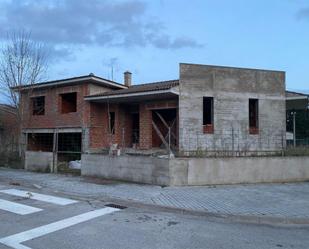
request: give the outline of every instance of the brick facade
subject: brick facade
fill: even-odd
[[[21,95],[22,111],[22,123],[23,129],[43,129],[66,128],[81,128],[89,130],[89,140],[88,145],[90,150],[109,148],[111,144],[118,144],[119,147],[132,147],[133,137],[132,127],[133,123],[132,117],[132,113],[139,113],[139,143],[136,148],[143,149],[149,149],[160,144],[160,140],[155,134],[152,127],[152,109],[158,109],[177,108],[178,104],[177,100],[162,100],[134,103],[116,103],[110,104],[85,101],[83,96],[87,96],[91,91],[91,85],[86,82],[85,83],[68,86],[64,86],[52,87],[35,90],[24,91]],[[61,94],[76,92],[77,100],[77,105],[76,112],[66,113],[61,113]],[[33,115],[32,108],[32,98],[41,96],[45,96],[45,110],[44,115]],[[109,128],[109,112],[115,112],[115,131],[112,135]],[[106,87],[102,87],[103,91],[107,91]]]
[[[139,145],[141,149],[150,149],[152,146],[152,114],[151,110],[146,108],[146,104],[141,104],[140,107],[140,143]]]
[[[154,144],[159,144],[159,141],[153,142],[154,136],[154,132],[152,126],[152,110],[155,109],[177,108],[177,101],[156,101],[154,102],[150,102],[131,105],[118,104],[114,104],[100,103],[91,103],[90,108],[90,124],[89,128],[90,132],[90,148],[96,149],[109,147],[112,144],[117,144],[121,147],[132,147],[132,125],[133,123],[131,114],[135,112],[139,112],[139,140],[138,149],[151,149]],[[109,133],[108,112],[115,112],[115,134]]]
[[[25,92],[22,92],[21,96],[22,114],[22,124],[23,128],[52,128],[75,127],[79,127],[88,126],[89,120],[87,113],[89,113],[89,103],[83,99],[88,93],[88,84],[83,84],[81,85],[77,85],[62,87],[41,89],[39,90],[33,90]],[[67,93],[71,93],[76,91],[77,95],[77,108],[76,112],[62,114],[60,110],[61,108],[61,99],[60,94]],[[45,98],[45,111],[44,115],[32,115],[32,97],[38,97],[43,95]]]

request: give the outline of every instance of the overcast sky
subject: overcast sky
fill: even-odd
[[[114,80],[122,82],[124,70],[131,70],[134,83],[139,83],[178,78],[178,63],[183,62],[281,70],[287,72],[287,87],[291,89],[309,89],[309,0],[189,0],[118,0],[0,0],[0,39],[4,40],[6,32],[23,28],[31,31],[34,39],[47,43],[51,49],[53,58],[47,79],[51,80],[93,73],[111,80],[111,68],[114,68]]]

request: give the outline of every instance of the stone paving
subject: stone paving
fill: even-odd
[[[229,214],[238,215],[263,216],[285,218],[309,218],[309,182],[281,184],[230,185],[218,186],[176,187],[164,187],[148,185],[113,182],[102,184],[98,184],[87,182],[83,177],[48,174],[33,173],[20,170],[15,170],[0,168],[0,183],[8,183],[14,181],[22,184],[37,184],[43,187],[59,191],[91,197],[102,198],[106,197],[122,199],[128,201],[133,201],[148,204],[153,204],[168,207],[178,208],[196,211],[206,211],[211,213],[227,215]]]

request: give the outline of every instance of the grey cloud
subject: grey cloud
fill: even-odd
[[[299,19],[309,19],[309,6],[308,8],[304,8],[299,10],[296,14],[296,18]]]
[[[9,30],[22,28],[31,30],[32,36],[35,39],[49,44],[52,46],[86,45],[93,44],[101,46],[142,47],[150,45],[162,49],[175,49],[187,47],[194,48],[202,46],[192,39],[187,37],[183,37],[173,38],[166,34],[165,28],[164,24],[159,21],[148,21],[146,15],[147,4],[139,0],[118,1],[106,0],[65,0],[61,1],[55,0],[12,0],[1,4],[1,8],[3,12],[3,16],[0,20],[0,36]],[[69,53],[69,50],[65,51],[61,53]]]
[[[190,38],[186,37],[179,37],[181,38],[177,38],[171,43],[171,47],[174,48],[178,48],[189,47],[198,48],[203,47],[203,45],[198,43],[194,40]]]
[[[48,46],[47,49],[47,51],[49,55],[49,59],[52,61],[57,62],[57,61],[65,59],[67,61],[71,61],[75,59],[75,57],[73,53],[73,50],[69,47],[63,47],[59,48],[55,46]]]
[[[168,49],[177,49],[186,47],[197,48],[202,47],[203,45],[198,43],[194,40],[186,37],[182,37],[171,40],[169,36],[165,35],[160,35],[162,36],[153,39],[153,43],[159,48]]]

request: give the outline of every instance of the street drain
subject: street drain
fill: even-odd
[[[126,206],[122,206],[117,204],[109,203],[111,204],[107,204],[104,206],[109,207],[120,209],[126,209],[127,207]]]

